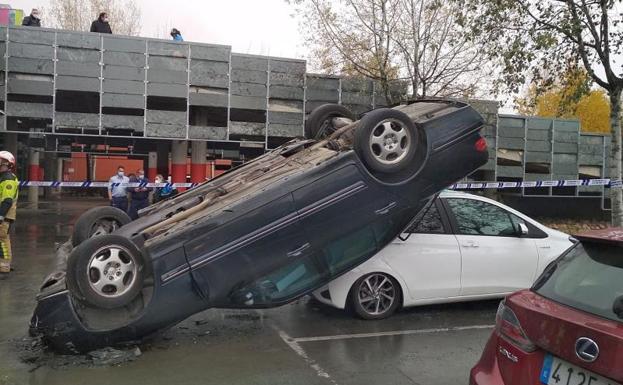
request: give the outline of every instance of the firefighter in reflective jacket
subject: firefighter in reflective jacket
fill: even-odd
[[[15,158],[9,151],[0,151],[0,278],[8,276],[10,271],[11,255],[11,246],[9,236],[9,230],[16,217],[16,207],[19,183],[17,178],[13,172],[15,168]]]

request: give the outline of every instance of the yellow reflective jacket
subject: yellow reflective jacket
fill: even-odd
[[[19,181],[15,175],[9,171],[7,171],[0,174],[0,215],[7,219],[14,220],[16,219],[16,208],[18,196]]]

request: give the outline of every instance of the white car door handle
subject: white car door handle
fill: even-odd
[[[466,241],[466,242],[462,244],[462,246],[467,248],[468,247],[476,248],[479,247],[477,243],[474,241]]]

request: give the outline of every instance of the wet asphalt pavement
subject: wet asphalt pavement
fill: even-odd
[[[0,385],[27,384],[65,385],[84,384],[180,384],[319,384],[416,384],[427,385],[468,384],[469,370],[478,359],[491,330],[498,301],[492,301],[420,307],[401,311],[389,319],[381,321],[364,321],[306,298],[280,308],[265,310],[227,310],[213,309],[200,313],[138,345],[141,355],[119,365],[98,365],[86,356],[58,356],[51,353],[40,353],[35,342],[27,337],[27,327],[35,303],[34,298],[39,286],[54,265],[54,244],[66,241],[71,231],[71,225],[84,210],[106,202],[86,199],[79,201],[41,202],[38,209],[20,207],[13,239],[14,271],[8,280],[0,281]]]

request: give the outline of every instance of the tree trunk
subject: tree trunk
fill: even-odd
[[[611,181],[621,181],[623,176],[622,151],[621,143],[622,139],[621,120],[621,96],[623,89],[619,87],[609,92],[611,108],[610,125],[611,123],[611,142],[610,175]],[[611,188],[610,191],[612,213],[611,211],[612,225],[616,227],[623,227],[623,189],[619,188]]]

